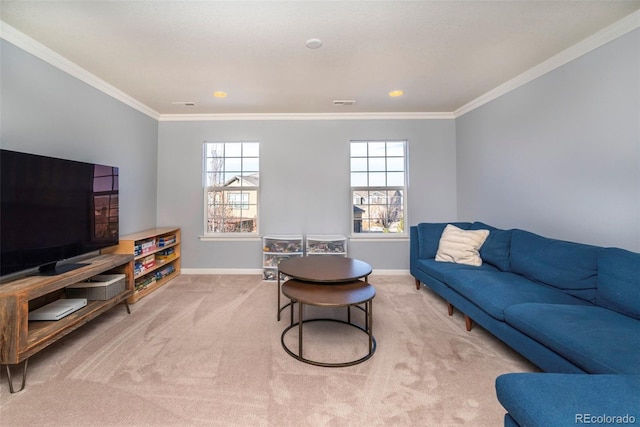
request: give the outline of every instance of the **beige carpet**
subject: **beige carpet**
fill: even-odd
[[[537,369],[479,327],[467,333],[460,312],[449,318],[444,301],[426,289],[416,290],[411,276],[371,276],[377,291],[373,304],[373,329],[378,346],[374,357],[361,364],[344,368],[324,368],[302,363],[285,354],[279,336],[290,320],[288,310],[280,322],[276,322],[276,283],[262,282],[258,276],[181,276],[131,307],[132,315],[127,315],[123,306],[117,307],[31,358],[25,391],[10,395],[3,370],[0,387],[0,426],[383,426],[501,426],[504,412],[495,396],[494,381],[499,374],[518,371],[533,371]],[[309,323],[304,331],[305,357],[332,362],[357,358],[366,352],[366,334],[336,323]],[[308,311],[309,315],[343,316],[345,311]],[[286,341],[297,350],[297,330],[288,333]]]

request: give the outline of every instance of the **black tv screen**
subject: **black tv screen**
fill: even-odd
[[[76,263],[56,263],[119,243],[118,167],[114,167],[5,150],[0,150],[0,277],[37,267],[42,274],[57,274],[84,265]]]

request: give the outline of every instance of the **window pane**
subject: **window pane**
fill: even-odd
[[[221,158],[208,158],[207,161],[206,165],[207,167],[207,171],[211,172],[216,171],[222,171],[223,165],[223,159]]]
[[[368,153],[369,157],[384,157],[386,154],[386,143],[384,142],[370,142],[368,145],[369,151]]]
[[[366,171],[367,169],[367,159],[365,158],[352,158],[351,161],[351,171]]]
[[[209,157],[222,157],[224,154],[224,144],[212,143],[208,143],[206,146],[206,156]]]
[[[387,142],[387,156],[393,157],[394,156],[399,156],[403,157],[404,155],[404,142],[402,141],[397,141],[393,142]]]
[[[354,187],[359,187],[366,186],[367,184],[367,174],[365,173],[351,173],[351,186]]]
[[[386,165],[385,158],[370,158],[369,161],[369,170],[372,171],[385,171],[386,169]]]
[[[219,174],[215,173],[207,173],[206,175],[205,182],[205,186],[209,187],[217,184],[216,180],[219,176]]]
[[[239,158],[225,158],[224,163],[224,168],[226,172],[234,171],[237,172],[241,171],[241,159]]]
[[[244,143],[243,146],[243,156],[246,157],[258,157],[259,155],[259,143]]]
[[[241,157],[242,155],[242,143],[225,143],[225,154],[224,152],[225,157]]]
[[[404,178],[404,173],[402,172],[390,172],[388,173],[387,174],[387,185],[390,186],[404,186],[405,183]]]
[[[404,171],[404,158],[392,157],[391,157],[387,159],[387,170],[390,171]]]
[[[255,172],[259,171],[259,159],[257,158],[243,158],[242,163],[242,169],[245,173],[250,172]]]
[[[368,185],[371,186],[385,186],[385,175],[387,175],[383,172],[372,172],[368,174],[369,176],[369,181]]]
[[[222,175],[224,176],[224,181],[220,184],[223,186],[229,186],[229,185],[233,186],[237,186],[239,184],[233,180],[238,176],[236,172],[226,172]]]
[[[351,145],[351,157],[366,157],[367,155],[367,143],[365,142],[352,142]]]

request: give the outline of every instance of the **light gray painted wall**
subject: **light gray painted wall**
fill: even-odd
[[[0,146],[4,149],[118,166],[120,174],[120,233],[125,234],[156,226],[156,186],[158,125],[157,121],[129,107],[7,42],[1,40]]]
[[[261,191],[260,234],[350,234],[349,141],[355,139],[408,139],[409,164],[408,219],[409,224],[427,221],[449,220],[456,217],[455,132],[453,120],[266,120],[261,121],[228,121],[160,122],[158,157],[158,225],[174,225],[182,227],[182,242],[183,268],[260,269],[262,264],[261,241],[201,241],[204,217],[202,175],[203,141],[259,141],[261,145]],[[408,240],[389,242],[358,242],[351,240],[348,247],[350,255],[368,261],[375,269],[408,269]]]
[[[636,30],[568,64],[461,117],[456,120],[459,220],[482,220],[499,227],[525,229],[555,238],[606,246],[616,246],[640,252],[640,30]]]
[[[0,144],[3,148],[120,166],[121,178],[121,231],[125,234],[157,225],[177,225],[183,229],[183,267],[188,268],[261,268],[261,242],[202,241],[197,238],[203,233],[202,166],[203,141],[258,140],[262,149],[262,234],[297,233],[349,234],[348,141],[352,139],[408,139],[410,168],[408,224],[456,219],[481,220],[503,228],[516,227],[567,240],[640,250],[640,31],[636,31],[455,120],[360,120],[157,122],[2,40],[1,45]],[[369,261],[377,269],[408,269],[408,241],[385,242],[349,241],[350,255]]]

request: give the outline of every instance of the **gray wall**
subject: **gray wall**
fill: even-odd
[[[482,220],[499,227],[525,229],[557,238],[640,251],[640,31],[635,31],[455,120],[298,120],[158,122],[2,40],[1,49],[0,147],[8,149],[116,165],[121,173],[121,230],[124,234],[159,225],[176,225],[183,229],[183,267],[195,269],[259,269],[261,265],[261,241],[203,241],[202,145],[203,141],[252,140],[261,141],[261,234],[349,234],[350,203],[348,183],[348,142],[352,139],[408,139],[410,170],[408,225],[424,221]],[[369,261],[376,269],[408,269],[408,241],[350,241],[350,255]]]
[[[182,229],[183,268],[258,269],[262,266],[261,241],[202,241],[198,238],[204,233],[202,170],[203,141],[259,141],[261,145],[261,184],[260,231],[261,235],[278,234],[350,234],[349,141],[353,139],[408,139],[409,160],[408,224],[424,221],[448,220],[456,217],[455,172],[455,136],[453,120],[265,120],[260,121],[228,121],[160,122],[158,152],[158,225],[179,225]],[[378,269],[408,269],[408,243],[407,239],[393,242],[349,241],[349,255],[365,260]]]
[[[640,251],[640,30],[636,30],[484,106],[456,119],[459,220],[483,220],[498,227],[521,228],[552,237],[605,246],[614,246]]]
[[[1,39],[0,148],[83,161],[119,166],[120,178],[121,235],[156,226],[156,171],[158,130],[157,121],[129,107],[7,42]]]

